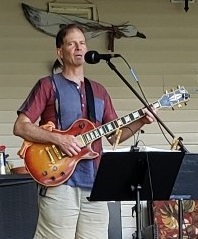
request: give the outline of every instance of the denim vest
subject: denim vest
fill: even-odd
[[[55,90],[56,97],[55,101],[58,119],[59,123],[59,127],[61,130],[65,130],[69,128],[73,122],[82,117],[82,106],[80,92],[78,86],[75,82],[70,81],[63,77],[61,73],[53,75],[53,82]],[[73,174],[66,183],[71,186],[77,187],[88,188],[92,188],[94,180],[95,174],[94,160],[86,160],[82,159],[84,160],[79,161],[77,165]]]

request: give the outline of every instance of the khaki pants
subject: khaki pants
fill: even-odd
[[[84,189],[71,187],[67,185],[62,185],[60,186],[47,188],[46,196],[39,196],[39,215],[38,222],[35,234],[34,239],[108,239],[108,232],[109,214],[108,209],[107,202],[89,202],[86,198],[90,196],[90,190],[86,190]]]

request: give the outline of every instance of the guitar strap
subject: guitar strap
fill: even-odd
[[[95,110],[94,97],[93,92],[90,81],[86,78],[84,76],[85,90],[86,95],[87,109],[87,117],[91,122],[96,123],[96,115]],[[53,90],[54,88],[55,96],[55,104],[56,114],[58,121],[58,128],[62,129],[61,120],[60,103],[60,98],[58,89],[55,78],[55,77],[54,73],[51,78],[52,78]]]
[[[96,123],[96,119],[95,108],[94,99],[93,92],[90,81],[86,78],[84,78],[85,86],[86,97],[87,103],[87,113],[88,119],[94,123]]]

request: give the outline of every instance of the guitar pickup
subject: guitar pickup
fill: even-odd
[[[59,151],[55,145],[52,145],[52,148],[55,154],[60,161],[64,155],[63,154],[60,150]]]
[[[50,147],[45,147],[45,149],[49,157],[52,164],[55,164],[56,163],[50,151]]]

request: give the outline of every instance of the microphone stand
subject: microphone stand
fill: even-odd
[[[109,66],[121,79],[135,95],[143,104],[153,115],[157,121],[158,122],[162,125],[164,129],[168,132],[170,136],[174,139],[175,137],[174,135],[170,130],[162,121],[152,110],[145,100],[141,97],[138,93],[129,83],[116,68],[114,64],[108,59],[106,61]],[[177,239],[183,239],[182,230],[182,224],[183,218],[182,220],[183,215],[182,204],[182,199],[179,199],[179,204],[178,202],[179,208],[178,206],[179,228],[178,227],[179,234],[179,238]],[[142,239],[141,234],[140,228],[141,219],[139,213],[139,209],[136,216],[136,218],[137,230],[135,239]],[[179,147],[180,145],[180,150],[184,152],[188,152],[188,150],[186,149],[181,141],[181,137],[179,137],[178,142]],[[137,189],[137,197],[136,202],[138,208],[140,204],[139,189]]]
[[[143,104],[153,115],[155,118],[163,127],[170,135],[174,140],[175,137],[174,135],[170,130],[162,121],[152,110],[145,100],[141,97],[138,93],[129,83],[121,74],[116,68],[114,64],[110,61],[110,59],[106,61],[109,66],[121,79],[128,87],[137,97]],[[179,138],[178,141],[179,146],[181,147],[181,151],[186,152],[188,152],[188,150],[186,149],[181,141],[181,138]]]

